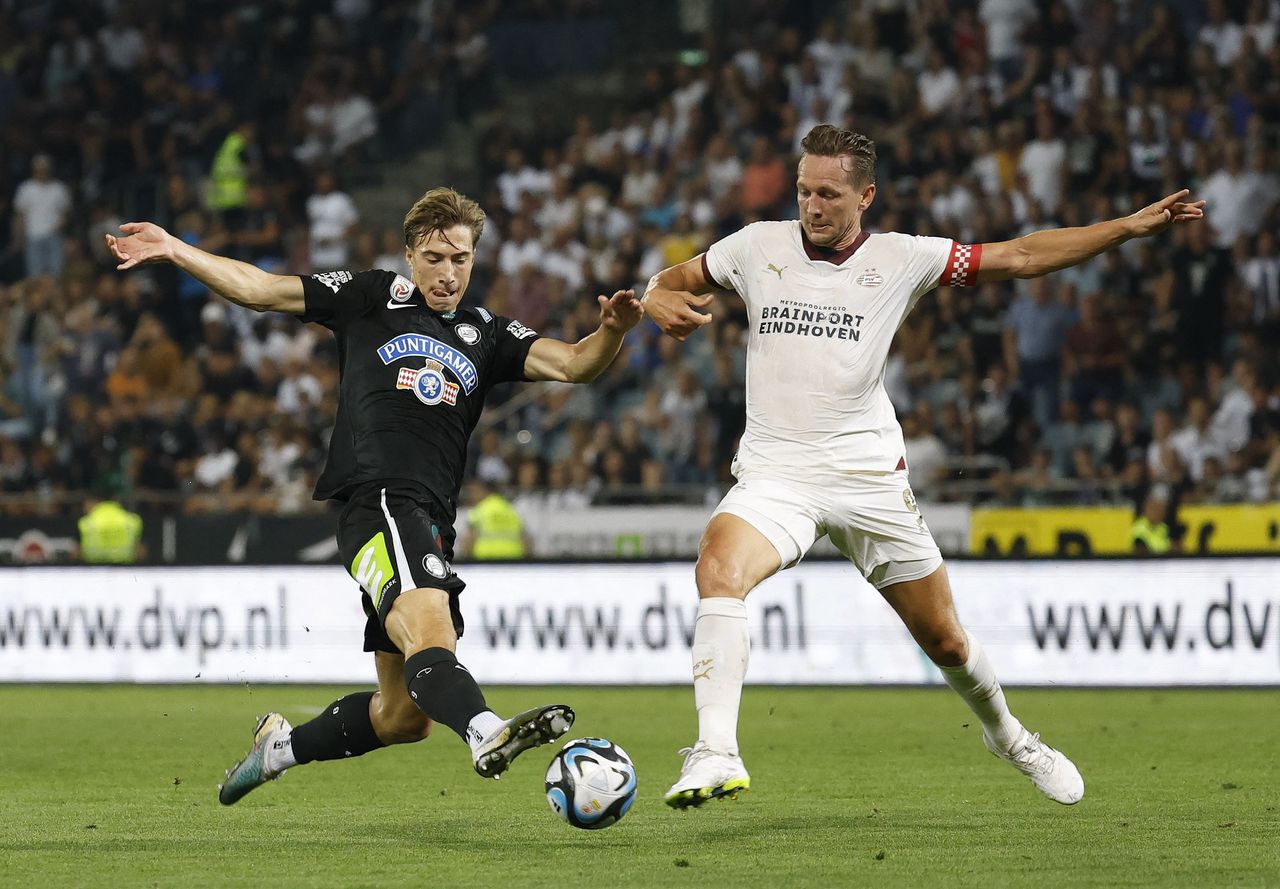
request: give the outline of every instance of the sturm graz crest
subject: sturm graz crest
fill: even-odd
[[[415,395],[425,404],[431,405],[439,403],[444,397],[446,382],[442,373],[434,368],[423,368],[416,376],[413,389]]]
[[[459,387],[446,379],[442,365],[437,362],[428,362],[423,368],[403,368],[399,370],[397,378],[397,389],[408,389],[425,405],[436,405],[442,402],[451,405],[456,404]]]

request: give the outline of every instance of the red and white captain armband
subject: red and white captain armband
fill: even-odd
[[[939,286],[972,286],[976,284],[979,270],[982,250],[982,244],[964,244],[953,242],[947,262],[939,282]]]

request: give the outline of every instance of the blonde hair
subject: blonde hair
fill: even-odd
[[[434,232],[441,232],[458,225],[463,225],[471,230],[473,237],[473,248],[483,232],[486,215],[477,202],[448,187],[438,187],[428,191],[414,203],[406,215],[404,221],[405,245],[411,250]]]

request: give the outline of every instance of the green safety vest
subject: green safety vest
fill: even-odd
[[[211,184],[208,200],[210,208],[216,210],[228,210],[241,208],[245,205],[248,180],[248,168],[243,158],[243,152],[248,142],[238,132],[232,131],[226,138],[215,154],[211,171]]]
[[[1132,524],[1130,530],[1130,537],[1133,544],[1142,542],[1151,554],[1165,554],[1171,550],[1170,529],[1166,523],[1152,523],[1144,516],[1140,516]]]
[[[470,511],[469,518],[474,537],[471,557],[478,560],[495,559],[517,559],[525,556],[525,547],[523,539],[523,522],[516,510],[506,499],[497,494],[490,494],[484,498]]]
[[[87,563],[104,564],[128,564],[135,562],[137,545],[141,536],[142,528],[142,519],[113,501],[105,501],[93,507],[78,523],[81,540],[82,559]]]

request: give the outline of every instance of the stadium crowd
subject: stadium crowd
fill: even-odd
[[[469,298],[570,341],[596,327],[595,293],[635,286],[754,219],[794,218],[793,168],[801,136],[816,122],[837,122],[871,135],[879,144],[878,192],[869,227],[983,242],[1121,215],[1184,186],[1208,201],[1208,219],[1038,281],[938,290],[923,299],[901,328],[885,381],[903,422],[913,483],[922,499],[1017,505],[1143,501],[1153,488],[1182,502],[1248,502],[1280,497],[1280,1],[886,0],[877,3],[795,4],[796,16],[775,18],[768,3],[731,4],[722,24],[686,38],[696,49],[621,70],[626,98],[602,118],[584,113],[528,133],[497,112],[504,91],[487,51],[486,30],[511,5],[280,1],[267,4],[167,4],[144,16],[129,4],[0,6],[0,493],[0,510],[77,508],[83,491],[147,498],[183,510],[305,511],[335,408],[337,375],[332,338],[322,329],[229,306],[168,266],[118,275],[101,246],[127,210],[147,213],[187,241],[285,273],[377,267],[406,271],[401,232],[364,225],[347,184],[432,136],[433,122],[466,114],[481,131],[481,202],[490,216]],[[745,312],[728,294],[717,299],[715,322],[681,345],[645,323],[597,385],[518,387],[494,402],[477,438],[473,473],[524,497],[564,504],[648,502],[721,487],[743,424]],[[522,14],[607,16],[607,3],[521,3]],[[430,184],[405,189],[405,206]]]

